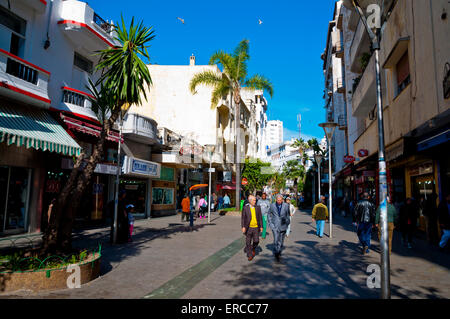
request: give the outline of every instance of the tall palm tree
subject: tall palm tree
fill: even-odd
[[[102,71],[100,78],[95,84],[90,81],[90,90],[95,98],[91,100],[93,107],[102,126],[101,132],[84,169],[78,170],[85,159],[84,151],[77,159],[68,181],[65,185],[53,208],[49,224],[43,235],[43,252],[48,253],[55,251],[65,251],[71,249],[71,236],[74,217],[82,196],[93,175],[96,165],[103,156],[105,139],[119,117],[128,111],[131,104],[142,105],[142,96],[146,99],[145,88],[150,87],[152,80],[148,69],[141,57],[149,58],[148,49],[148,43],[155,38],[153,27],[144,27],[142,22],[136,25],[133,17],[128,30],[122,17],[121,25],[115,26],[116,36],[119,45],[105,49],[97,53],[101,57],[96,69]],[[100,91],[95,87],[100,85]]]
[[[195,94],[198,85],[205,85],[213,87],[211,102],[214,108],[223,96],[231,95],[231,102],[235,104],[236,159],[236,210],[240,209],[241,169],[240,164],[241,154],[240,119],[241,87],[245,87],[253,89],[265,90],[272,98],[273,94],[273,87],[270,81],[262,75],[257,74],[249,78],[247,76],[247,63],[250,58],[249,51],[249,41],[244,38],[238,45],[232,54],[220,50],[216,52],[210,57],[209,64],[212,65],[217,64],[223,67],[223,73],[219,73],[209,70],[198,73],[191,79],[190,86],[191,93]]]

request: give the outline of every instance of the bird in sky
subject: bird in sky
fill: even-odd
[[[263,23],[261,19],[259,19],[258,23],[259,21],[259,25],[261,25]]]
[[[183,21],[185,20],[179,17],[176,18],[179,20],[184,24],[185,22]]]

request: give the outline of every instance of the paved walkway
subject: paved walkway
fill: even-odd
[[[99,242],[103,244],[102,276],[78,289],[70,289],[34,294],[24,291],[8,294],[0,294],[1,298],[178,298],[186,299],[199,298],[233,299],[240,298],[379,298],[379,289],[368,289],[366,282],[368,277],[367,268],[370,264],[379,264],[380,258],[378,240],[373,241],[374,247],[369,255],[362,256],[350,218],[334,216],[333,239],[328,238],[329,224],[325,224],[325,236],[321,239],[315,235],[315,228],[309,211],[297,212],[294,217],[290,235],[286,242],[281,262],[277,263],[271,254],[272,236],[262,240],[256,257],[249,263],[243,251],[244,239],[240,229],[240,217],[212,215],[211,224],[204,220],[196,220],[194,230],[190,230],[187,223],[181,223],[180,215],[136,221],[133,243],[113,246],[109,245],[109,229],[86,230],[75,235],[74,246],[93,247]],[[404,248],[400,242],[399,233],[394,233],[393,252],[391,258],[391,290],[393,298],[450,298],[450,254],[437,251],[421,240],[417,240],[413,249]]]

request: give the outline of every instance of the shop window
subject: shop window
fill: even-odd
[[[174,203],[174,189],[172,188],[155,188],[155,186],[152,190],[152,204],[167,205],[173,205]]]
[[[29,191],[29,186],[31,174],[31,170],[26,168],[6,167],[0,167],[0,233],[14,233],[18,231],[24,231],[27,219]]]
[[[406,52],[400,59],[397,64],[396,67],[396,76],[397,80],[396,85],[396,90],[398,96],[406,87],[411,82],[410,77],[409,60],[408,56],[408,52]]]

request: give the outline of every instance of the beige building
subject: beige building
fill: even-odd
[[[167,146],[167,150],[160,153],[152,154],[152,160],[161,164],[161,176],[167,170],[175,172],[169,174],[170,180],[160,181],[153,181],[153,188],[174,188],[175,200],[171,201],[171,205],[152,207],[152,211],[158,210],[167,211],[177,209],[181,197],[191,185],[208,181],[207,169],[210,163],[216,171],[212,175],[212,192],[220,191],[226,186],[230,195],[234,196],[233,185],[227,176],[234,175],[235,133],[234,109],[232,105],[230,96],[224,96],[216,106],[211,104],[213,88],[203,85],[198,86],[195,94],[190,93],[189,84],[195,74],[208,70],[213,72],[222,73],[216,65],[196,65],[195,56],[191,56],[187,65],[148,65],[153,83],[152,87],[147,92],[147,101],[141,106],[131,106],[129,113],[153,119],[157,122],[163,144]],[[242,93],[240,111],[242,157],[241,161],[247,157],[256,158],[261,147],[260,120],[261,116],[255,113],[267,110],[267,102],[260,91],[251,90],[243,88]],[[207,150],[206,145],[214,145],[215,149],[211,159]],[[207,187],[204,192],[208,192]]]
[[[450,29],[448,13],[450,9],[449,1],[443,0],[424,1],[419,0],[384,1],[380,55],[386,159],[388,166],[388,174],[389,190],[396,198],[413,197],[417,199],[422,195],[428,200],[434,191],[438,196],[438,202],[450,192],[450,158],[449,154],[450,102],[449,96],[450,58]],[[369,155],[361,159],[357,166],[360,171],[368,171],[366,175],[356,176],[359,192],[368,187],[367,180],[372,174],[375,178],[372,188],[378,192],[377,174],[378,164],[378,132],[376,116],[375,57],[371,52],[367,33],[356,11],[352,10],[346,22],[348,29],[355,31],[349,53],[351,62],[350,71],[359,74],[352,88],[352,116],[356,118],[357,137],[353,144],[354,151],[367,150]],[[424,228],[424,218],[420,219]]]

